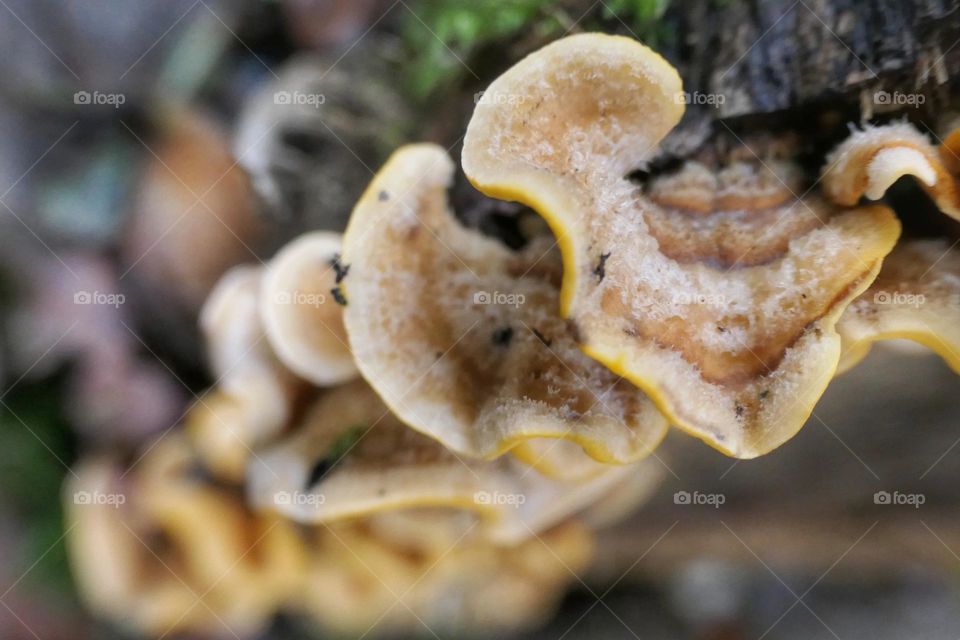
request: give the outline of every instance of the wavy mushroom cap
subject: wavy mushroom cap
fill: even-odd
[[[186,427],[200,456],[208,468],[218,476],[235,481],[243,477],[247,461],[253,449],[278,435],[288,422],[300,385],[294,376],[278,359],[267,340],[260,309],[262,271],[259,267],[242,266],[230,270],[216,286],[204,306],[200,318],[201,330],[207,346],[210,367],[215,379],[214,388],[203,396],[191,409],[186,418]]]
[[[683,111],[680,79],[669,64],[645,46],[624,37],[586,34],[561,39],[528,56],[491,84],[477,107],[467,129],[462,158],[464,171],[475,186],[490,196],[520,201],[536,209],[549,222],[563,255],[564,275],[560,307],[586,353],[643,389],[671,422],[727,454],[748,459],[776,448],[799,431],[832,377],[840,356],[840,340],[833,326],[846,305],[869,286],[900,233],[894,213],[882,206],[841,209],[814,196],[796,197],[791,170],[757,161],[710,169],[689,164],[676,175],[661,177],[644,191],[627,177],[656,154],[660,140],[678,121]]]
[[[461,226],[448,208],[446,194],[454,168],[443,149],[434,145],[416,145],[400,148],[381,169],[354,210],[344,238],[343,266],[350,271],[342,283],[347,305],[343,316],[359,371],[402,421],[439,441],[462,456],[493,458],[531,439],[567,439],[578,443],[589,456],[606,463],[628,463],[646,456],[665,435],[667,423],[644,394],[579,351],[570,326],[555,314],[559,288],[551,276],[551,251],[513,252],[498,242]]]
[[[898,123],[878,127],[868,126],[862,130],[856,131],[828,155],[822,174],[823,192],[833,201],[845,206],[855,205],[863,196],[873,201],[882,198],[889,187],[903,176],[913,176],[944,213],[960,221],[960,189],[957,184],[960,168],[960,131],[955,131],[937,148],[911,124]]]
[[[886,259],[878,277],[868,290],[851,304],[840,318],[837,328],[843,340],[844,352],[840,367],[841,372],[850,369],[866,356],[875,341],[891,339],[910,339],[928,347],[941,356],[955,372],[960,373],[960,258],[945,240],[909,240],[898,246]]]
[[[841,372],[850,369],[863,359],[875,341],[901,338],[913,340],[934,350],[956,371],[960,372],[960,260],[947,242],[942,240],[908,240],[896,248],[886,259],[877,279],[865,293],[854,301],[840,319],[837,328],[843,339],[844,351],[840,366]],[[855,131],[829,155],[822,174],[824,190],[828,197],[841,204],[852,205],[864,197],[875,200],[883,197],[890,186],[903,176],[912,176],[931,197],[941,211],[951,217],[960,220],[960,193],[957,186],[960,166],[960,130],[953,131],[937,148],[911,124],[896,123]]]
[[[357,375],[357,369],[349,349],[340,306],[333,292],[347,272],[340,264],[341,235],[333,232],[313,232],[302,235],[281,249],[266,267],[261,286],[260,312],[267,338],[278,358],[292,371],[309,382],[322,387],[332,386],[348,381]]]
[[[502,543],[515,543],[551,527],[583,509],[634,474],[644,474],[646,461],[620,466],[608,466],[604,472],[586,480],[574,482],[552,480],[509,457],[487,462],[461,458],[435,440],[405,426],[383,403],[366,383],[357,381],[323,394],[307,414],[302,425],[278,444],[262,452],[251,462],[247,485],[249,502],[257,508],[274,511],[302,523],[326,523],[408,509],[445,509],[452,521],[462,521],[464,512],[480,521],[476,534]]]

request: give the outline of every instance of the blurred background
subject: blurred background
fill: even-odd
[[[660,49],[681,71],[687,87],[731,96],[723,105],[693,105],[667,146],[665,162],[733,131],[799,132],[812,167],[851,122],[906,117],[936,126],[951,113],[958,9],[952,2],[782,2],[590,0],[0,0],[0,559],[0,637],[50,640],[131,637],[88,615],[78,601],[65,552],[60,488],[80,454],[108,449],[126,455],[175,426],[210,381],[197,328],[197,311],[219,277],[233,265],[260,262],[295,235],[310,229],[341,230],[357,197],[389,153],[403,142],[430,140],[456,154],[478,92],[519,57],[569,32],[600,30],[632,35]],[[686,437],[671,435],[663,447],[667,479],[648,506],[604,536],[591,570],[578,578],[558,613],[534,638],[956,638],[960,627],[960,446],[960,386],[946,366],[927,352],[895,345],[876,349],[866,362],[836,381],[801,435],[762,460],[735,462]],[[510,243],[518,243],[518,205],[487,200],[459,178],[451,197],[463,221]],[[917,84],[931,99],[908,114],[863,104],[862,93],[881,82]],[[279,619],[263,638],[315,638],[293,620]],[[882,491],[923,496],[922,504],[880,505],[873,496]],[[781,81],[764,80],[772,51],[791,55],[776,62]],[[709,504],[684,504],[683,493],[715,496]],[[927,206],[904,184],[901,202]],[[958,234],[937,221],[935,233]]]

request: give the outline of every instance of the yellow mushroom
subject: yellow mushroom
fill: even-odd
[[[878,277],[869,289],[849,306],[838,322],[837,329],[843,340],[844,352],[840,367],[841,372],[850,369],[866,356],[875,341],[900,338],[913,340],[928,347],[941,356],[955,372],[960,373],[960,257],[945,240],[908,240],[899,245],[886,259]]]
[[[261,316],[268,341],[279,359],[292,371],[309,382],[322,387],[332,386],[349,380],[358,374],[348,345],[341,310],[332,293],[346,274],[346,269],[339,264],[341,235],[333,232],[311,232],[301,236],[284,247],[270,261],[264,272],[260,297]]]
[[[312,547],[316,550],[298,603],[301,610],[312,616],[323,629],[346,634],[386,634],[402,632],[489,633],[518,630],[538,623],[548,615],[566,589],[586,567],[592,555],[593,541],[589,531],[576,521],[567,522],[514,546],[499,546],[479,539],[466,542],[450,539],[445,546],[426,550],[421,545],[405,546],[367,526],[365,521],[344,521],[315,529]]]
[[[900,233],[894,214],[883,206],[840,209],[815,196],[793,197],[792,172],[756,161],[704,170],[691,165],[644,192],[626,176],[647,164],[683,112],[680,78],[659,55],[629,38],[584,33],[559,40],[528,56],[492,83],[477,107],[467,129],[462,157],[463,169],[473,184],[489,196],[520,201],[536,209],[550,224],[562,253],[564,270],[559,310],[575,330],[584,351],[646,392],[670,421],[727,454],[747,459],[771,451],[799,431],[834,373],[840,354],[840,340],[833,326],[846,305],[869,286]]]
[[[900,244],[886,259],[878,277],[868,290],[851,304],[841,317],[836,327],[843,339],[843,355],[839,369],[846,372],[866,356],[874,342],[887,339],[904,338],[923,344],[939,354],[956,371],[960,372],[960,260],[946,240],[909,239]],[[889,187],[901,177],[912,175],[945,214],[960,220],[960,194],[957,189],[960,169],[960,130],[955,130],[935,149],[928,138],[906,122],[876,127],[869,126],[854,132],[829,155],[822,176],[824,193],[839,204],[852,205],[864,197],[874,200],[882,198]]]
[[[94,611],[132,629],[158,636],[180,631],[250,635],[263,628],[275,612],[301,584],[306,559],[300,538],[290,524],[276,518],[252,516],[237,499],[235,493],[217,488],[195,476],[196,461],[179,433],[162,439],[140,462],[144,467],[122,473],[117,464],[101,458],[82,463],[75,471],[77,479],[67,484],[68,543],[80,592]]]
[[[202,309],[200,324],[207,347],[210,367],[216,380],[214,389],[203,396],[188,414],[186,427],[205,465],[219,476],[233,480],[242,479],[248,458],[254,447],[270,440],[281,432],[289,419],[300,385],[294,375],[278,360],[265,336],[264,326],[260,314],[260,292],[262,272],[258,267],[242,266],[229,271],[217,285]]]
[[[250,465],[247,484],[248,500],[255,508],[272,511],[302,523],[328,522],[403,509],[446,508],[452,519],[462,519],[464,511],[482,520],[478,530],[497,542],[514,543],[569,518],[634,475],[647,475],[646,466],[657,464],[647,460],[628,465],[608,466],[605,471],[585,480],[570,482],[549,479],[510,457],[488,462],[462,458],[435,440],[407,427],[392,414],[366,382],[356,381],[323,394],[307,412],[302,425],[273,447],[259,452]]]
[[[359,370],[396,415],[406,424],[436,439],[461,456],[493,458],[531,439],[568,439],[580,445],[588,455],[602,462],[628,463],[646,456],[666,434],[666,422],[649,400],[631,385],[579,352],[569,325],[555,315],[559,287],[553,276],[555,255],[534,245],[519,253],[460,225],[449,210],[445,193],[453,174],[453,164],[442,148],[425,144],[398,149],[374,179],[354,210],[344,238],[342,266],[350,271],[342,283],[344,321]]]

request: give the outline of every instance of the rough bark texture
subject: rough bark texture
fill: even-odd
[[[712,101],[708,104],[691,104],[680,130],[672,136],[673,149],[679,153],[703,140],[710,131],[709,125],[720,119],[749,128],[760,124],[773,128],[831,130],[848,122],[892,114],[923,120],[936,130],[949,110],[957,84],[952,80],[960,67],[960,2],[953,0],[735,0],[728,2],[696,0],[673,3],[664,17],[664,43],[658,48],[679,68],[687,91]]]

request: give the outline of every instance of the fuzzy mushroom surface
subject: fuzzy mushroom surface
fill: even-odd
[[[912,125],[904,122],[880,126],[869,126],[856,131],[828,155],[822,174],[823,189],[828,198],[844,206],[854,206],[863,196],[872,201],[880,199],[897,180],[905,176],[912,176],[935,202],[940,210],[952,218],[960,221],[960,130],[953,131],[939,146],[934,146],[929,139]]]
[[[480,523],[477,534],[502,543],[515,543],[571,517],[637,475],[653,487],[660,478],[650,467],[654,460],[644,460],[628,465],[607,466],[604,472],[586,480],[566,482],[548,478],[509,456],[492,461],[461,458],[435,440],[408,427],[395,416],[364,381],[356,381],[324,393],[307,412],[302,424],[277,444],[260,452],[250,463],[247,486],[248,501],[257,509],[275,512],[302,523],[320,523],[407,509],[445,509],[452,520],[462,519],[464,513],[473,514]]]
[[[889,339],[909,339],[926,346],[942,357],[955,372],[960,373],[960,257],[944,239],[906,240],[888,256],[878,277],[867,291],[847,308],[837,325],[844,347],[840,370],[845,371],[859,363],[868,353],[874,342]]]
[[[512,251],[497,241],[461,226],[448,207],[446,191],[453,177],[454,165],[441,147],[425,144],[403,147],[392,156],[374,179],[355,209],[344,237],[342,263],[350,271],[343,281],[344,321],[358,369],[399,419],[461,455],[491,459],[531,440],[564,439],[574,441],[591,457],[604,463],[629,463],[647,456],[665,435],[668,424],[650,400],[635,387],[579,351],[571,326],[556,314],[559,291],[559,269],[554,268],[549,250]],[[526,460],[537,460],[537,455],[529,451]]]
[[[678,122],[684,110],[679,75],[663,58],[636,41],[617,36],[582,34],[561,39],[528,56],[493,82],[476,108],[465,135],[462,165],[469,180],[485,194],[530,205],[549,223],[563,256],[563,281],[559,304],[583,351],[648,393],[670,422],[729,455],[747,459],[769,452],[793,436],[803,425],[833,375],[840,357],[840,339],[833,327],[843,309],[872,282],[899,235],[900,225],[890,209],[880,206],[841,209],[814,195],[796,196],[794,171],[760,161],[708,168],[691,164],[642,188],[628,177],[655,157],[660,141]]]

